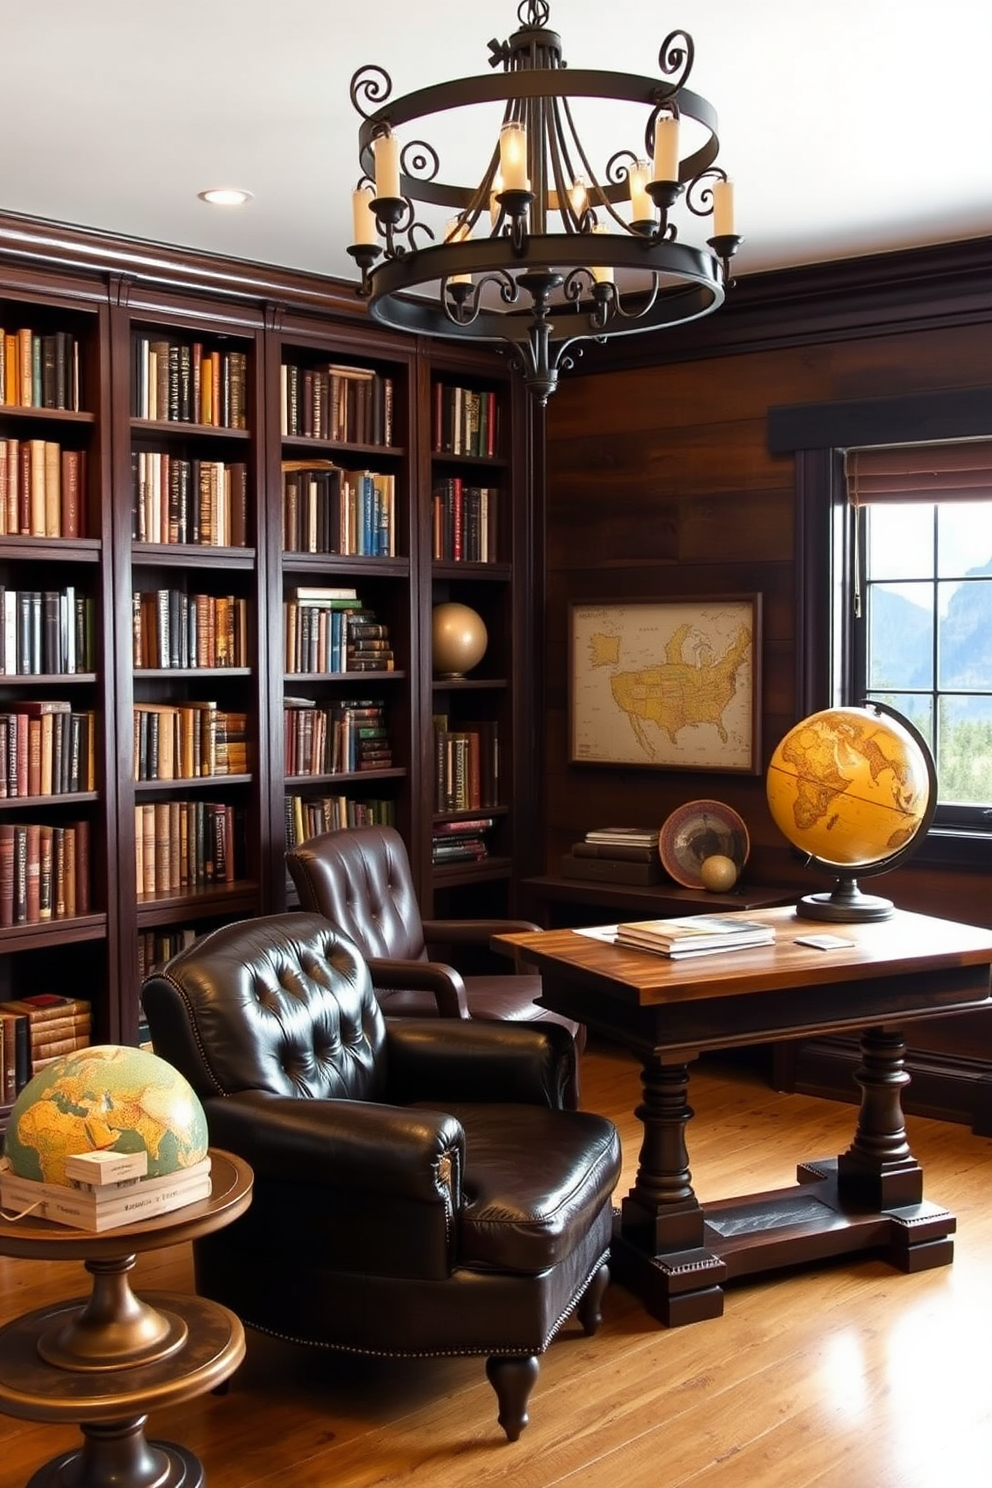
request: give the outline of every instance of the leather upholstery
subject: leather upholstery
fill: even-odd
[[[574,1077],[575,1041],[559,1024],[384,1017],[363,958],[351,939],[319,913],[293,913],[230,924],[198,940],[144,982],[142,997],[156,1051],[186,1074],[204,1105],[212,1144],[245,1157],[255,1172],[252,1205],[237,1222],[194,1243],[197,1286],[259,1329],[318,1346],[387,1354],[481,1353],[500,1399],[500,1421],[512,1440],[526,1423],[526,1398],[539,1355],[575,1309],[590,1333],[598,1321],[620,1158],[617,1133],[606,1118],[562,1108]]]
[[[388,1015],[428,1016],[442,1014],[514,1021],[548,1020],[561,1023],[571,1031],[580,1053],[585,1041],[585,1028],[540,1006],[541,976],[516,968],[508,961],[505,973],[460,973],[447,963],[449,953],[457,960],[459,950],[486,949],[493,934],[540,928],[530,921],[501,919],[463,920],[422,919],[415,895],[407,851],[401,835],[391,827],[362,827],[336,830],[317,835],[288,851],[286,861],[303,909],[315,909],[335,923],[358,944],[369,963],[378,998]],[[435,948],[443,948],[444,955],[428,961]],[[411,962],[429,964],[410,967]]]

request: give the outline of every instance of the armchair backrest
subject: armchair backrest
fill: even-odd
[[[427,960],[422,920],[413,885],[411,869],[404,841],[396,829],[384,825],[334,830],[316,836],[291,849],[286,856],[287,865],[299,895],[301,907],[325,915],[350,936],[366,956],[414,960]]]
[[[376,1100],[385,1084],[384,1054],[385,1027],[364,960],[353,942],[318,913],[292,913],[255,918],[223,926],[193,942],[143,983],[142,999],[156,1052],[181,1070],[201,1098],[258,1090],[279,1096]]]

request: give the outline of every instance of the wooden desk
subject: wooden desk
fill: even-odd
[[[0,1329],[0,1411],[30,1420],[80,1423],[84,1445],[51,1460],[33,1474],[26,1488],[202,1488],[205,1478],[199,1458],[178,1443],[146,1440],[144,1430],[148,1410],[189,1400],[224,1383],[245,1356],[244,1330],[239,1318],[218,1303],[196,1296],[153,1292],[137,1298],[128,1284],[137,1253],[196,1239],[234,1221],[250,1204],[253,1176],[247,1163],[231,1154],[211,1150],[212,1196],[180,1209],[97,1234],[29,1217],[0,1224],[0,1252],[17,1257],[83,1261],[93,1279],[91,1295],[28,1313]]]
[[[653,885],[624,884],[547,875],[523,879],[520,885],[526,897],[524,908],[529,917],[548,928],[601,924],[605,921],[746,910],[795,903],[802,889],[741,884],[728,893],[713,893],[700,889],[689,889],[670,881]]]
[[[615,1226],[611,1268],[616,1279],[640,1296],[651,1314],[670,1326],[721,1315],[725,1281],[854,1252],[878,1252],[907,1273],[951,1262],[954,1216],[922,1199],[922,1170],[909,1150],[901,1109],[905,1048],[900,1028],[905,1019],[989,1008],[992,931],[903,912],[877,924],[824,926],[797,918],[791,907],[751,911],[747,916],[775,927],[775,945],[681,961],[621,947],[567,929],[499,936],[500,949],[524,952],[543,974],[543,1002],[634,1050],[642,1060],[643,1101],[635,1110],[645,1129],[637,1177]],[[839,1031],[860,1030],[862,1102],[852,1145],[837,1158],[800,1163],[796,1187],[701,1205],[692,1189],[687,1145],[689,1065],[699,1052]],[[854,941],[850,948],[821,951],[795,944],[795,936],[826,930]]]

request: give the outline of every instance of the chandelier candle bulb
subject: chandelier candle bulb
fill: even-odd
[[[458,218],[451,218],[446,225],[445,242],[457,243],[467,241],[471,235],[466,224]],[[470,284],[472,280],[470,273],[465,272],[448,276],[447,282],[449,285],[456,284]]]
[[[678,182],[679,177],[679,126],[678,119],[670,115],[661,114],[655,122],[654,169],[654,180]]]
[[[530,184],[527,172],[527,136],[525,126],[519,122],[509,121],[502,125],[500,132],[500,171],[503,191],[529,191]]]
[[[652,220],[655,214],[653,205],[646,189],[650,176],[650,166],[646,160],[637,160],[629,168],[629,186],[632,209],[632,221],[637,222],[644,222]]]
[[[393,132],[380,134],[374,141],[376,198],[400,198],[400,180],[399,142]]]
[[[375,217],[371,207],[372,196],[368,188],[359,188],[352,192],[353,231],[353,241],[356,246],[370,246],[376,243],[377,229]]]
[[[590,273],[595,283],[600,284],[614,283],[614,276],[612,267],[606,266],[590,266]],[[593,227],[592,232],[597,235],[603,235],[609,231],[604,223],[598,223]]]
[[[734,187],[731,181],[717,180],[713,187],[713,229],[715,237],[734,235]]]

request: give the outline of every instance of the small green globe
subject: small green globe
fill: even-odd
[[[207,1122],[201,1103],[187,1080],[171,1065],[151,1052],[127,1046],[94,1045],[60,1057],[39,1071],[19,1093],[11,1110],[3,1146],[14,1173],[33,1180],[66,1184],[65,1163],[68,1156],[97,1151],[124,1153],[147,1151],[149,1177],[171,1174],[194,1165],[206,1156],[208,1148]]]

